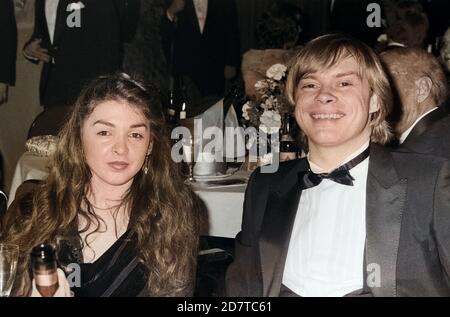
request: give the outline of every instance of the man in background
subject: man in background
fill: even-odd
[[[1,32],[0,39],[1,46],[0,53],[0,105],[6,102],[8,97],[8,86],[15,84],[15,76],[17,37],[17,32],[14,9],[14,5],[12,0],[2,0],[0,3],[0,28]]]
[[[90,80],[100,75],[111,74],[121,69],[123,42],[129,40],[133,37],[139,16],[139,0],[102,0],[73,2],[69,0],[36,0],[35,9],[35,23],[34,32],[30,40],[24,47],[24,55],[34,63],[43,62],[44,64],[40,81],[40,94],[41,104],[45,107],[64,107],[72,104],[85,84]]]
[[[370,27],[367,23],[367,19],[372,11],[367,11],[368,4],[377,4],[381,6],[382,1],[368,0],[329,0],[330,6],[329,5],[330,14],[330,21],[329,32],[339,32],[352,35],[353,36],[369,45],[373,45],[375,43],[378,36],[382,31],[382,27]]]
[[[16,72],[16,58],[17,36],[17,30],[14,9],[14,5],[12,0],[0,0],[0,41],[1,45],[0,54],[0,105],[7,102],[8,98],[8,86],[15,84]],[[4,185],[4,167],[2,155],[0,151],[0,190],[2,190]]]
[[[236,4],[234,0],[173,0],[168,7],[161,22],[161,33],[164,52],[171,69],[175,84],[170,88],[177,90],[178,98],[190,99],[192,104],[201,103],[201,100],[208,97],[223,98],[227,82],[235,77],[240,63],[240,42]],[[193,113],[188,113],[189,117]]]
[[[395,127],[396,134],[402,147],[416,152],[441,156],[450,159],[450,105],[448,101],[448,88],[444,72],[438,60],[431,54],[421,49],[405,48],[399,47],[382,53],[381,57],[387,67],[397,93],[401,116]]]

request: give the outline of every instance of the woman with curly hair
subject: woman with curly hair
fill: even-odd
[[[183,183],[183,179],[170,154],[170,144],[164,124],[164,118],[155,92],[123,74],[99,78],[86,87],[76,102],[73,111],[60,133],[57,147],[52,159],[48,178],[43,182],[33,186],[33,190],[19,192],[3,220],[2,237],[3,242],[17,244],[20,248],[19,265],[12,295],[25,296],[37,294],[30,272],[30,250],[41,242],[56,245],[59,263],[76,263],[80,269],[81,283],[71,288],[75,296],[188,296],[193,294],[201,219],[199,204],[191,190]],[[60,277],[59,295],[67,295],[68,282]]]

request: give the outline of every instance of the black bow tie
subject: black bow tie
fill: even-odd
[[[310,168],[306,171],[302,171],[298,173],[298,179],[299,185],[302,190],[310,188],[319,185],[323,179],[329,179],[337,183],[350,186],[354,186],[353,185],[354,178],[350,175],[349,170],[356,166],[363,161],[369,156],[370,151],[368,146],[368,148],[353,159],[329,173],[323,173],[317,174],[312,172]]]

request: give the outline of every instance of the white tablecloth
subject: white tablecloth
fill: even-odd
[[[48,174],[47,164],[49,159],[45,157],[40,157],[32,154],[26,151],[20,158],[16,166],[12,181],[9,195],[8,206],[10,205],[14,198],[17,189],[24,181],[32,179],[44,179]]]
[[[194,190],[203,201],[208,209],[208,223],[209,221],[208,231],[202,234],[218,237],[234,238],[241,228],[242,215],[244,196],[246,185],[236,185],[210,188],[199,183],[193,187]],[[47,176],[48,172],[47,166],[48,158],[35,156],[27,152],[22,155],[17,164],[13,178],[9,198],[8,205],[14,199],[17,188],[25,181],[31,179],[43,179]],[[229,178],[247,178],[250,174],[247,172],[238,172]]]

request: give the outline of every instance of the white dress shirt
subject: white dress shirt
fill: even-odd
[[[342,296],[362,288],[363,282],[364,251],[366,234],[366,187],[369,159],[367,158],[349,171],[354,179],[354,186],[348,186],[340,184],[328,179],[323,179],[319,185],[302,191],[300,200],[291,236],[282,283],[300,296]],[[347,158],[344,163],[348,162],[366,149],[370,143],[367,142],[364,146]],[[315,164],[311,163],[311,168]]]
[[[418,122],[424,117],[433,111],[439,108],[437,107],[435,107],[431,109],[418,118],[405,132],[403,132],[399,140],[399,143],[402,144],[406,139],[413,129]]]
[[[200,33],[203,33],[204,28],[206,20],[207,14],[208,4],[208,0],[193,0],[197,17],[198,23],[199,23]]]
[[[59,0],[45,0],[45,15],[51,43],[53,43],[55,29],[57,13],[58,3],[59,5]]]

